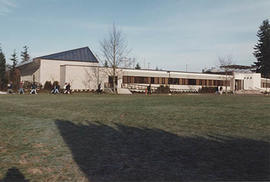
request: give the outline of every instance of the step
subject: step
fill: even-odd
[[[129,89],[125,88],[117,88],[117,93],[123,95],[131,95],[132,94]]]

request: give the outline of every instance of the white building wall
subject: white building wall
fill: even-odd
[[[21,81],[26,82],[24,81],[33,82],[34,81],[39,83],[40,81],[40,69],[37,70],[37,71],[30,75],[27,75],[21,76]]]
[[[61,67],[61,71],[60,86],[63,87],[65,83],[70,83],[71,85],[71,89],[80,90],[96,90],[98,86],[99,83],[101,83],[101,87],[104,88],[104,83],[105,85],[108,81],[108,77],[107,70],[103,68],[95,66],[79,65],[62,65]]]
[[[46,81],[59,81],[61,88],[67,82],[71,83],[71,89],[83,89],[96,90],[99,82],[104,89],[104,85],[108,83],[108,76],[112,74],[111,68],[98,67],[98,63],[94,63],[71,61],[64,61],[50,60],[40,59],[40,68],[34,73],[35,77],[35,81],[40,83],[44,85]],[[230,75],[226,76],[226,75],[195,73],[178,72],[170,71],[141,70],[129,69],[117,69],[118,83],[118,87],[122,87],[122,76],[127,76],[157,77],[195,79],[220,80],[230,80],[233,86],[226,88],[229,90],[234,87],[234,80],[244,80],[244,90],[256,90],[261,89],[261,75],[258,73],[235,73],[234,76]],[[194,89],[198,90],[202,86],[196,85],[170,85],[171,88],[178,89]],[[24,81],[33,81],[33,75],[27,75],[20,78]],[[158,87],[158,84],[152,84],[152,86]],[[223,91],[225,88],[223,86]]]
[[[192,73],[168,71],[161,71],[145,70],[127,69],[123,69],[123,71],[122,71],[124,76],[133,76],[152,77],[162,77],[169,78],[169,77],[173,78],[177,78],[194,79],[200,79],[219,80],[226,80],[226,75],[209,74],[199,73]],[[229,80],[234,77],[232,75],[228,75],[227,78]]]
[[[231,75],[222,75],[214,74],[194,73],[179,72],[173,71],[161,71],[147,70],[127,69],[123,69],[122,72],[123,76],[132,76],[151,77],[155,77],[174,78],[195,79],[215,80],[226,80],[231,81],[231,85],[232,85],[233,81],[233,76]],[[190,90],[195,90],[199,91],[198,90],[203,87],[199,85],[179,85],[167,84],[169,85],[171,89]],[[149,84],[142,84],[134,83],[134,85],[146,86]],[[158,87],[161,85],[159,84],[151,84],[152,87]],[[227,90],[230,91],[232,86],[228,86],[227,85]],[[223,90],[225,91],[225,86],[223,86]],[[118,83],[122,83],[121,79]]]
[[[243,80],[244,82],[244,90],[260,90],[261,88],[261,74],[259,73],[234,73],[234,79],[237,80]]]
[[[71,61],[53,60],[40,59],[40,81],[39,81],[43,86],[47,80],[52,82],[56,81],[60,82],[60,66],[63,65],[83,65],[92,66],[96,66],[99,64],[97,63],[87,62]]]

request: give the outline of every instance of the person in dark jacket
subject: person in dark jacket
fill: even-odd
[[[66,92],[67,94],[71,94],[71,86],[69,82],[66,86]]]
[[[31,89],[30,94],[37,94],[37,86],[35,82],[33,82],[31,86]]]
[[[99,83],[98,86],[97,93],[100,94],[101,94],[102,90],[101,87],[101,83]]]
[[[59,90],[60,88],[58,84],[55,84],[53,87],[52,91],[50,92],[53,94],[59,94],[60,93]]]
[[[149,86],[147,88],[147,92],[150,96],[151,92],[151,84],[149,84]]]

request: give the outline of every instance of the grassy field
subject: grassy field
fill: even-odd
[[[17,179],[35,181],[153,181],[238,180],[270,180],[270,97],[260,96],[226,96],[210,95],[146,96],[142,95],[124,96],[79,94],[81,95],[44,95],[0,95],[0,180],[13,181]]]

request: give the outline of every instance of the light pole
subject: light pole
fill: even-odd
[[[168,81],[169,91],[170,93],[170,71],[167,71],[167,72],[169,75]]]

